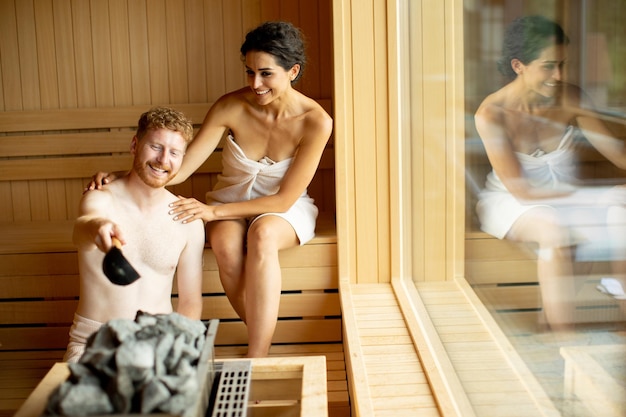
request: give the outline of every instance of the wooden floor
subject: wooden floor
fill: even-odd
[[[514,313],[510,312],[492,312],[493,316],[522,359],[535,376],[550,399],[565,417],[614,416],[625,416],[626,398],[622,396],[620,411],[610,410],[597,411],[599,406],[606,406],[613,401],[621,401],[617,398],[607,399],[602,396],[621,389],[626,389],[626,356],[622,354],[619,359],[609,362],[609,355],[600,355],[603,349],[619,349],[626,352],[626,322],[609,321],[602,323],[598,321],[576,325],[572,331],[556,333],[542,331],[538,324],[542,319],[539,312]],[[567,395],[566,383],[567,379],[566,363],[563,349],[590,349],[610,364],[611,371],[615,373],[615,378],[609,382],[603,381],[600,391],[595,390],[587,392],[583,398]],[[593,366],[587,360],[584,366]],[[593,372],[597,376],[601,372]]]
[[[475,297],[473,292],[468,292],[456,282],[417,284],[419,292],[459,379],[477,416],[521,417],[526,416],[556,416],[560,415],[533,376],[502,333],[498,331],[497,326]]]
[[[45,351],[41,352],[0,352],[0,417],[12,416],[35,388],[39,382],[51,368],[54,363],[61,361],[64,351]],[[350,411],[343,348],[342,344],[328,344],[274,345],[270,351],[270,356],[325,356],[327,371],[327,392],[329,407],[329,417],[350,417]],[[247,347],[216,347],[216,359],[243,357]]]
[[[359,350],[359,355],[364,366],[363,375],[359,376],[359,370],[355,369],[356,377],[366,379],[356,382],[364,391],[356,394],[362,401],[361,405],[370,415],[399,417],[406,416],[440,416],[431,387],[404,320],[403,315],[390,285],[383,284],[365,285],[367,284],[350,285],[352,308],[359,345],[350,344]]]
[[[421,302],[431,319],[434,332],[418,353],[410,332],[411,324],[402,314],[391,284],[349,285],[350,296],[342,302],[352,304],[353,309],[344,308],[344,320],[347,324],[353,322],[356,328],[354,332],[346,332],[349,354],[348,370],[356,399],[352,403],[359,408],[358,416],[437,416],[452,415],[493,417],[556,416],[560,415],[504,336],[498,332],[496,323],[492,321],[471,290],[456,282],[418,284],[417,288]],[[442,385],[452,388],[456,403],[463,397],[467,399],[468,408],[461,411],[455,405],[447,408],[444,390],[432,391],[433,379],[441,369],[424,365],[429,355],[428,363],[448,363],[452,366],[442,378],[449,380]],[[442,346],[437,351],[427,352],[433,346]],[[350,317],[349,311],[354,312],[354,317]]]

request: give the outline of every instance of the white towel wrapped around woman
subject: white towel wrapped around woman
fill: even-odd
[[[535,187],[569,191],[572,193],[564,197],[521,202],[511,194],[494,171],[488,174],[485,188],[479,193],[479,201],[476,208],[482,230],[500,239],[504,239],[516,220],[527,211],[533,208],[543,206],[551,207],[558,211],[562,223],[570,228],[571,240],[565,245],[577,245],[576,259],[585,261],[616,259],[616,254],[611,252],[624,253],[624,239],[609,239],[608,228],[624,227],[623,223],[609,225],[608,211],[611,206],[622,207],[626,201],[626,188],[608,186],[584,187],[577,185],[575,155],[574,151],[576,130],[570,125],[565,132],[557,149],[549,153],[537,152],[531,155],[515,152],[528,181]]]
[[[223,169],[213,190],[206,193],[207,204],[215,205],[250,200],[261,197],[276,194],[280,188],[281,182],[293,161],[293,157],[277,162],[265,157],[258,161],[248,159],[243,151],[235,141],[233,135],[228,135],[222,154]],[[301,245],[306,243],[314,237],[315,226],[318,210],[306,190],[286,213],[264,213],[249,219],[249,225],[262,216],[272,215],[279,216],[287,221],[294,229]]]

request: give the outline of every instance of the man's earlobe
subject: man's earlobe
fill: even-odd
[[[132,138],[130,146],[130,153],[133,154],[136,152],[138,139],[136,135]]]

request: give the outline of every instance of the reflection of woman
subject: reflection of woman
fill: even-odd
[[[605,240],[611,235],[613,248],[622,259],[625,249],[626,189],[579,187],[573,175],[575,132],[581,132],[592,146],[618,167],[626,169],[626,150],[622,141],[616,140],[600,119],[580,108],[590,106],[580,88],[561,81],[561,71],[566,58],[567,37],[559,25],[541,16],[529,16],[517,19],[507,28],[503,45],[503,55],[499,65],[501,72],[511,78],[510,82],[481,102],[475,116],[476,126],[493,169],[480,196],[477,211],[483,230],[499,238],[539,243],[538,272],[546,319],[553,328],[565,327],[572,319],[572,301],[574,294],[572,275],[572,248],[583,242]],[[614,272],[625,272],[624,262],[614,258]]]
[[[267,355],[276,324],[281,290],[281,273],[278,256],[279,250],[303,244],[313,237],[317,211],[306,190],[314,175],[332,129],[332,120],[319,104],[293,88],[292,84],[300,78],[305,63],[304,46],[299,30],[286,22],[268,22],[249,32],[241,48],[249,86],[224,95],[211,107],[197,135],[189,147],[181,169],[173,184],[184,181],[208,158],[227,132],[222,159],[224,168],[213,191],[207,194],[208,205],[193,199],[182,198],[171,206],[173,219],[188,222],[201,217],[208,225],[209,239],[217,260],[221,280],[227,295],[236,312],[247,323],[249,340],[248,357]]]

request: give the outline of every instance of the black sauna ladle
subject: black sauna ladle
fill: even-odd
[[[103,260],[103,272],[112,283],[123,286],[128,285],[137,280],[140,276],[137,272],[124,256],[121,250],[121,242],[116,237],[112,237],[113,246],[111,248],[106,254]]]

